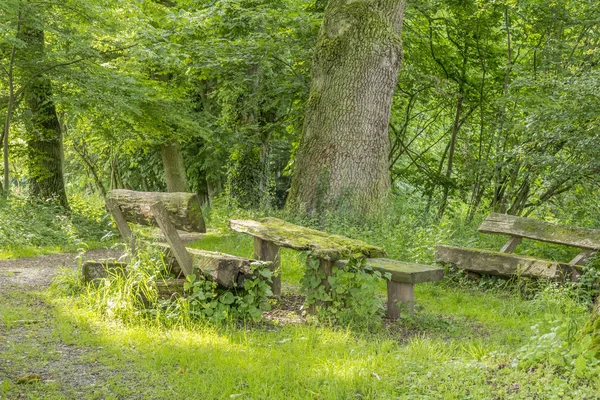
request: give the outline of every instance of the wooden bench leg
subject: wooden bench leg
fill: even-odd
[[[159,227],[166,238],[171,250],[173,253],[181,269],[186,276],[193,274],[193,261],[190,255],[187,251],[177,232],[175,225],[171,221],[167,210],[161,202],[158,202],[151,205],[150,208]]]
[[[414,284],[400,283],[391,281],[387,281],[388,302],[387,309],[387,316],[391,319],[396,319],[400,317],[401,309],[398,305],[399,302],[407,309],[410,314],[414,313]]]
[[[577,255],[574,259],[569,262],[569,264],[577,265],[581,266],[584,265],[588,258],[590,258],[594,255],[594,251],[592,250],[584,250],[584,251]]]
[[[517,246],[522,242],[522,238],[520,237],[512,236],[508,241],[502,248],[499,252],[506,253],[513,253]]]
[[[261,239],[257,237],[254,237],[254,259],[261,261],[272,261],[271,268],[272,272],[277,275],[272,277],[271,289],[274,296],[281,296],[281,282],[280,259],[280,255],[279,246],[270,242]]]
[[[108,198],[106,201],[106,205],[115,222],[120,233],[123,238],[127,241],[130,246],[133,253],[137,252],[136,247],[135,237],[132,232],[126,221],[124,216],[120,208],[116,199]]]

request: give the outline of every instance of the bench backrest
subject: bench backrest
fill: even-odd
[[[106,200],[110,212],[111,204],[118,206],[126,221],[142,225],[152,225],[157,226],[157,222],[152,213],[151,209],[151,205],[158,202],[163,204],[168,214],[171,221],[177,229],[189,232],[196,232],[205,233],[206,229],[199,198],[195,193],[187,193],[181,192],[171,193],[149,192],[141,192],[122,189],[116,189],[108,192]]]
[[[573,246],[578,248],[594,250],[600,249],[600,230],[558,225],[542,221],[504,214],[492,213],[483,221],[477,231],[484,233],[509,235],[515,237],[531,239],[551,243]]]

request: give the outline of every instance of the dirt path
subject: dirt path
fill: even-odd
[[[0,261],[0,399],[40,398],[49,399],[81,399],[136,398],[135,394],[122,396],[115,394],[111,384],[106,384],[118,376],[125,382],[135,379],[125,369],[121,370],[110,367],[100,360],[107,357],[101,349],[78,345],[76,338],[67,343],[62,340],[56,323],[55,310],[43,300],[41,292],[47,288],[61,267],[77,268],[77,254],[71,253]],[[120,255],[114,251],[106,249],[88,251],[86,259],[115,258]]]
[[[56,254],[46,255],[30,258],[25,258],[6,260],[0,260],[0,291],[14,289],[25,291],[41,290],[48,287],[52,279],[57,273],[61,267],[66,267],[74,269],[78,264],[77,257],[78,253],[67,253],[63,254]],[[106,249],[95,249],[87,252],[84,258],[88,259],[117,258],[121,255],[116,250]]]

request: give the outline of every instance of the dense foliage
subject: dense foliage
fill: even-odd
[[[52,83],[51,99],[55,103],[64,137],[66,187],[104,192],[111,188],[125,187],[140,190],[164,190],[166,185],[160,151],[161,145],[180,144],[190,187],[211,202],[222,192],[245,208],[283,206],[290,183],[308,90],[311,60],[318,28],[326,2],[277,0],[193,1],[76,1],[30,4],[15,0],[2,2],[0,42],[0,108],[8,130],[7,166],[13,186],[25,191],[38,166],[28,150],[29,114],[24,96],[32,73],[43,75]],[[438,214],[462,212],[464,204],[470,217],[481,207],[517,214],[552,213],[576,200],[581,206],[559,219],[588,218],[598,210],[598,96],[598,8],[590,1],[544,2],[530,0],[490,2],[468,1],[410,2],[407,6],[403,36],[405,57],[392,111],[390,169],[396,192],[416,191],[428,199],[425,209]],[[29,17],[45,32],[45,48],[41,54],[19,33]]]

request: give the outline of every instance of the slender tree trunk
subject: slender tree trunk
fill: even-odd
[[[4,196],[7,196],[10,190],[9,161],[9,135],[16,99],[14,83],[14,71],[16,48],[16,44],[13,44],[10,55],[9,63],[7,71],[7,80],[9,88],[9,95],[7,105],[7,111],[4,123],[2,139],[3,152],[4,184],[2,190]],[[20,36],[22,17],[21,11],[19,11],[18,16],[16,32],[16,37]]]
[[[88,154],[86,148],[85,142],[82,141],[81,148],[75,143],[73,142],[72,146],[75,151],[79,156],[89,171],[92,175],[96,187],[101,193],[103,197],[106,197],[107,191],[104,184],[99,176],[94,162],[88,158]]]
[[[460,124],[462,109],[464,95],[460,92],[457,99],[456,113],[448,152],[448,159],[445,178],[446,180],[443,191],[442,201],[438,213],[438,217],[442,218],[445,212],[451,183],[451,179],[453,168],[457,136],[460,128]]]
[[[181,148],[178,142],[174,141],[175,142],[161,145],[161,153],[166,180],[168,192],[189,192],[189,188],[183,155]]]
[[[28,148],[27,155],[31,196],[43,200],[51,198],[56,198],[63,207],[69,208],[65,189],[63,171],[63,138],[61,126],[52,97],[52,89],[50,80],[42,74],[33,79],[24,92],[27,106],[31,113],[26,139]],[[24,27],[22,36],[33,60],[42,60],[44,52],[44,32],[35,27],[35,23],[29,21],[31,26]]]
[[[329,0],[316,47],[311,87],[301,142],[298,151],[288,204],[312,214],[334,208],[348,193],[359,209],[366,210],[386,196],[390,188],[389,156],[390,152],[388,129],[392,101],[402,60],[402,46],[400,34],[402,28],[405,0]]]

